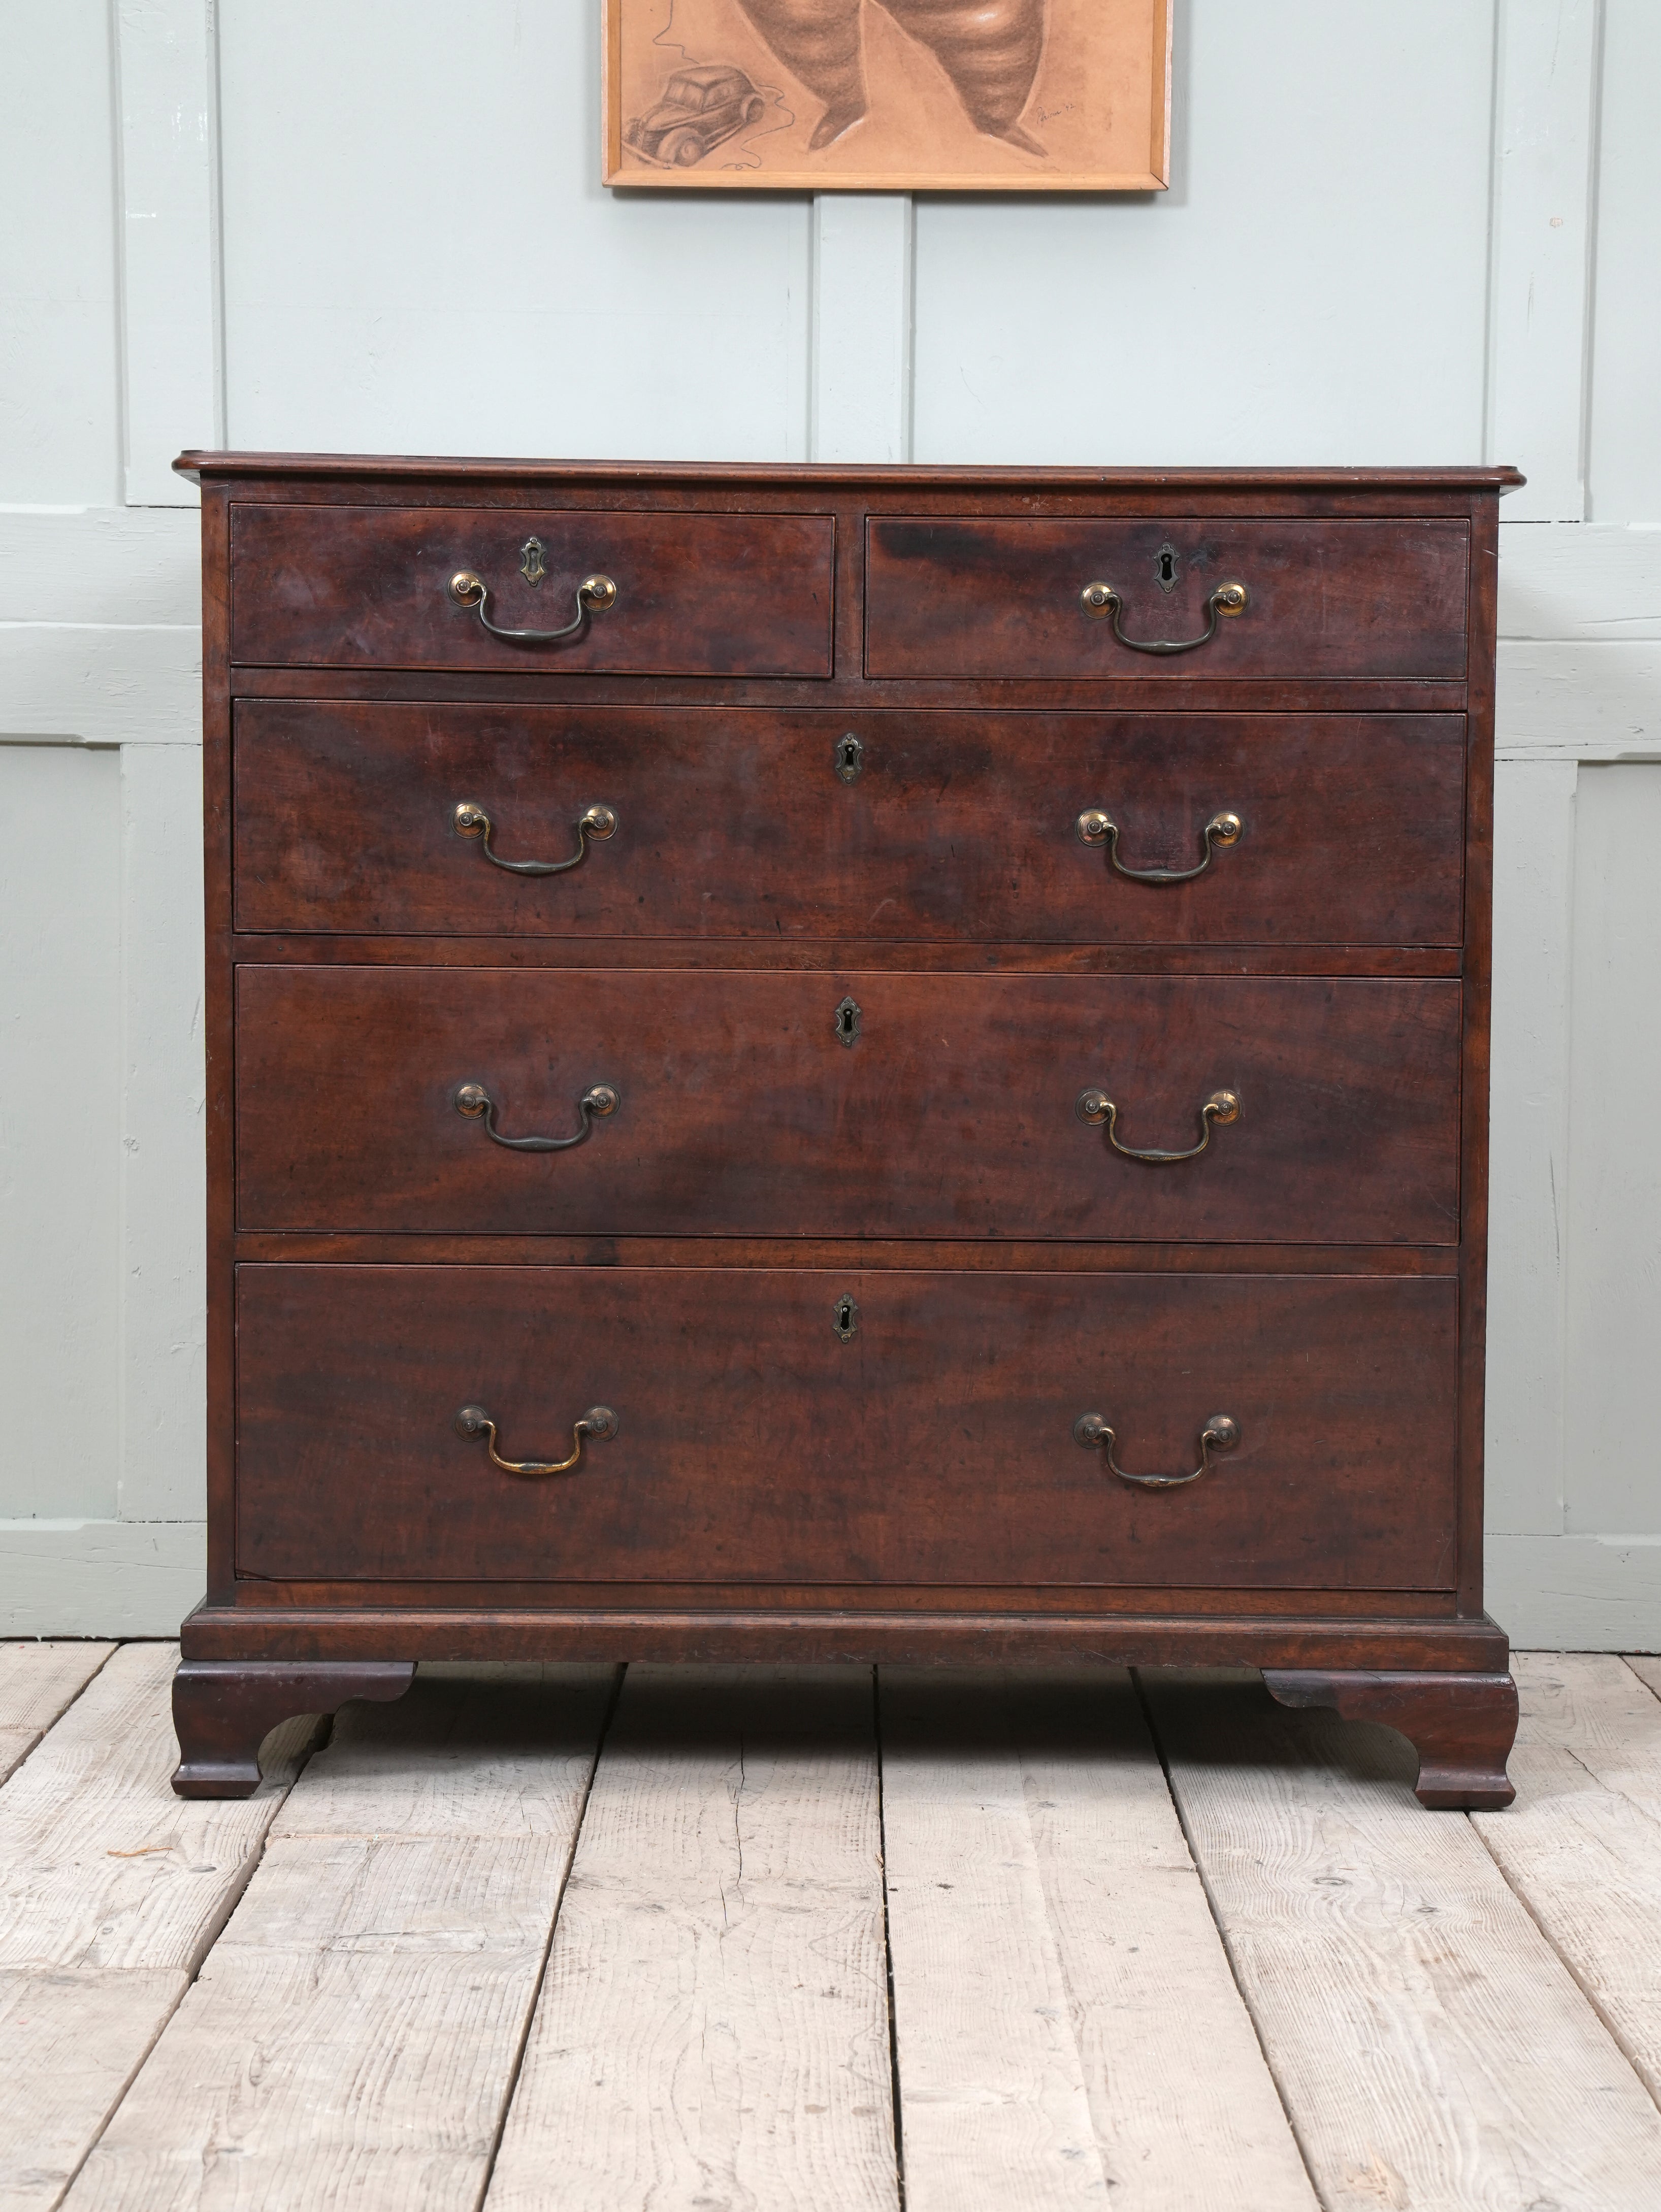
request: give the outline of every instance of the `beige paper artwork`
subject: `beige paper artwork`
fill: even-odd
[[[1167,182],[1170,0],[606,0],[605,182],[616,185],[895,190],[1153,190]]]

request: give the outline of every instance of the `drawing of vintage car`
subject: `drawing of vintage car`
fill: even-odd
[[[645,115],[630,119],[623,133],[625,144],[641,157],[666,167],[689,167],[703,159],[712,149],[762,118],[767,101],[741,70],[716,64],[681,69],[669,78],[660,102]]]

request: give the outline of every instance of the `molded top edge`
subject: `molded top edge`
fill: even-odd
[[[611,461],[187,451],[173,464],[176,471],[195,481],[237,477],[438,479],[453,483],[587,483],[636,486],[731,483],[777,487],[876,483],[890,487],[973,489],[990,485],[1040,489],[1250,489],[1508,490],[1527,481],[1513,466],[1115,468]]]

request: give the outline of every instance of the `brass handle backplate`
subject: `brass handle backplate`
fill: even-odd
[[[459,801],[452,811],[452,826],[458,836],[481,839],[484,854],[494,866],[505,871],[531,877],[553,876],[576,867],[585,857],[589,842],[608,840],[618,828],[617,813],[609,806],[599,804],[587,808],[574,824],[578,847],[575,854],[558,862],[514,861],[502,859],[491,848],[494,823],[485,809],[474,801]]]
[[[1119,828],[1102,809],[1090,809],[1078,816],[1074,830],[1080,841],[1089,847],[1105,843],[1110,861],[1115,871],[1129,880],[1156,885],[1178,884],[1191,880],[1207,871],[1218,848],[1233,846],[1243,835],[1241,817],[1231,811],[1219,811],[1208,821],[1203,830],[1204,853],[1197,865],[1187,870],[1128,868],[1118,857]]]
[[[1181,641],[1153,641],[1133,639],[1126,635],[1122,625],[1123,600],[1117,591],[1107,582],[1097,581],[1085,586],[1080,599],[1086,614],[1094,619],[1110,618],[1113,634],[1118,642],[1130,649],[1154,655],[1167,656],[1194,650],[1208,642],[1216,632],[1220,617],[1237,617],[1244,611],[1250,601],[1246,587],[1239,582],[1226,582],[1214,588],[1207,599],[1208,616],[1207,629],[1197,637]]]
[[[1172,1475],[1143,1475],[1129,1473],[1118,1466],[1113,1455],[1116,1439],[1115,1429],[1098,1413],[1086,1413],[1075,1422],[1073,1431],[1075,1441],[1084,1448],[1101,1448],[1109,1469],[1122,1480],[1136,1486],[1162,1490],[1187,1485],[1210,1470],[1210,1454],[1231,1452],[1240,1443],[1239,1423],[1226,1413],[1215,1413],[1206,1419],[1199,1438],[1200,1464],[1191,1472]]]
[[[597,574],[585,577],[575,587],[576,611],[574,620],[559,629],[546,631],[502,629],[490,621],[487,612],[489,589],[477,572],[464,569],[453,574],[447,587],[459,605],[475,606],[483,627],[492,635],[508,641],[542,644],[557,641],[576,635],[586,628],[590,613],[608,611],[618,599],[618,587],[611,578]]]
[[[466,1118],[482,1119],[488,1136],[500,1146],[525,1152],[545,1152],[569,1148],[585,1141],[594,1119],[606,1117],[616,1110],[621,1100],[617,1088],[602,1083],[591,1085],[577,1102],[581,1125],[575,1135],[561,1138],[532,1136],[515,1139],[502,1135],[496,1126],[496,1103],[484,1085],[472,1081],[463,1084],[453,1095],[456,1110]]]
[[[580,1463],[585,1435],[601,1442],[616,1437],[619,1426],[618,1417],[609,1407],[593,1406],[573,1424],[573,1449],[569,1457],[557,1462],[512,1462],[502,1457],[497,1449],[497,1426],[491,1416],[482,1407],[470,1405],[461,1407],[453,1419],[457,1433],[465,1438],[485,1436],[490,1459],[499,1469],[516,1475],[545,1476],[573,1471]]]
[[[1119,1142],[1116,1132],[1118,1108],[1104,1091],[1090,1088],[1079,1094],[1074,1110],[1080,1121],[1096,1127],[1105,1122],[1108,1141],[1120,1155],[1145,1164],[1166,1164],[1193,1158],[1208,1148],[1214,1124],[1231,1124],[1239,1118],[1242,1109],[1238,1095],[1231,1091],[1218,1091],[1205,1101],[1200,1110],[1200,1140],[1195,1146],[1181,1151],[1129,1148]]]

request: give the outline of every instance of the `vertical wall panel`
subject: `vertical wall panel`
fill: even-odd
[[[803,198],[605,193],[599,180],[599,9],[587,0],[526,0],[457,8],[450,0],[367,0],[327,11],[288,0],[223,0],[220,13],[228,437],[238,446],[522,455],[769,459],[801,453],[810,204]]]
[[[0,1469],[0,1516],[111,1516],[115,1509],[118,1468],[119,751],[0,743],[0,813],[10,829],[0,854],[0,941],[6,948],[0,1024],[0,1246],[5,1273],[5,1327],[0,1329],[0,1398],[7,1407]]]
[[[1658,231],[1658,210],[1661,210],[1661,134],[1657,111],[1661,97],[1661,8],[1655,0],[1604,0],[1604,56],[1591,366],[1590,468],[1591,514],[1599,522],[1661,523],[1661,235]]]
[[[111,117],[110,24],[106,0],[0,0],[0,503],[104,504],[117,497],[119,460],[115,219]]]
[[[1564,1368],[1563,1211],[1568,1187],[1569,954],[1575,763],[1500,760],[1495,772],[1488,1386],[1486,1525],[1502,1532],[1559,1535],[1563,1522]]]
[[[214,140],[216,79],[214,0],[116,0],[122,222],[125,497],[131,505],[191,506],[198,503],[196,489],[173,471],[172,461],[183,447],[210,447],[222,442],[216,337],[216,182]]]
[[[1270,9],[1198,0],[1177,17],[1173,187],[1167,194],[1044,202],[964,198],[922,200],[917,213],[916,456],[919,460],[1129,464],[1460,462],[1481,454],[1494,21],[1487,1],[1400,0],[1388,9],[1332,7],[1328,0],[1284,0]]]
[[[121,756],[122,900],[121,1170],[121,1516],[127,1521],[186,1522],[201,1516],[205,1483],[205,1240],[202,801],[202,750],[193,744],[125,745]]]
[[[1658,1018],[1658,947],[1661,945],[1661,882],[1654,861],[1661,845],[1661,763],[1581,766],[1576,795],[1567,1230],[1568,1285],[1566,1462],[1568,1533],[1661,1534],[1661,1436],[1656,1421],[1657,1347],[1661,1345],[1661,1154],[1654,1133],[1661,1092],[1661,1018]]]
[[[1506,503],[1510,520],[1581,522],[1585,517],[1587,318],[1592,259],[1593,179],[1601,0],[1500,0],[1496,52],[1494,237],[1490,268],[1490,332],[1486,458],[1520,465],[1529,481]]]
[[[812,346],[814,377],[810,410],[810,457],[818,461],[901,463],[910,459],[910,431],[914,202],[904,194],[824,194],[814,201]]]

